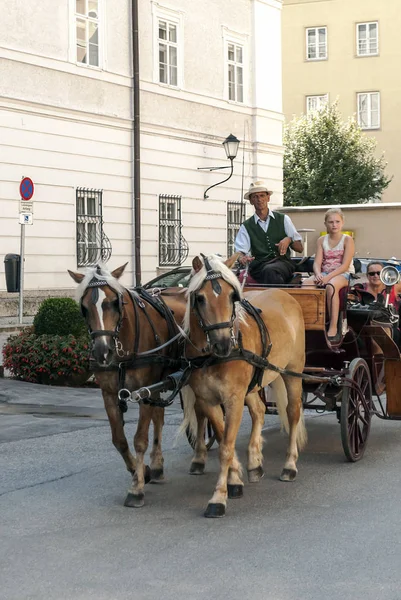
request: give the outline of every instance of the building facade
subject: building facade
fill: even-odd
[[[283,0],[283,108],[286,119],[318,109],[328,101],[333,102],[337,100],[345,119],[354,114],[366,135],[375,137],[377,141],[377,153],[385,152],[385,157],[388,162],[387,174],[394,177],[392,182],[381,198],[385,202],[395,202],[400,200],[401,188],[401,171],[399,165],[399,157],[401,150],[401,120],[398,108],[398,95],[401,90],[401,81],[398,75],[398,62],[401,57],[401,51],[397,40],[398,26],[401,22],[399,0],[387,0],[383,2],[370,0]]]
[[[33,225],[25,225],[25,289],[72,288],[72,283],[66,272],[108,260],[112,269],[129,260],[123,283],[134,284],[134,197],[132,4],[130,0],[59,0],[43,0],[39,11],[33,0],[11,2],[0,22],[0,150],[1,254],[19,253],[20,178],[28,176],[34,181]],[[140,102],[141,190],[141,232],[142,282],[154,276],[158,268],[168,269],[200,252],[217,252],[226,256],[229,236],[234,232],[241,215],[241,189],[253,178],[267,178],[275,191],[275,204],[282,204],[281,0],[205,0],[200,4],[188,0],[141,0],[138,4]],[[222,143],[231,132],[241,141],[231,180],[212,189],[205,200],[204,189],[225,178],[227,172],[198,169],[228,165]],[[0,289],[5,289],[4,273],[0,275]]]

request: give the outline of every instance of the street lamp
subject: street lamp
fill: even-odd
[[[206,167],[198,168],[198,170],[207,170],[211,171],[224,169],[231,168],[230,174],[227,178],[222,181],[212,185],[205,190],[204,195],[204,199],[208,198],[207,192],[214,187],[215,187],[224,183],[230,179],[233,173],[233,160],[236,158],[240,142],[232,133],[223,141],[223,146],[225,150],[227,158],[231,161],[229,166],[215,167]]]

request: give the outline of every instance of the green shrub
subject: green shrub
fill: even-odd
[[[36,315],[33,324],[36,335],[56,335],[61,336],[72,335],[78,338],[87,334],[87,327],[76,302],[70,298],[48,298],[42,302]]]
[[[14,377],[28,382],[61,385],[81,385],[88,378],[89,370],[89,342],[87,337],[76,338],[72,335],[63,336],[55,335],[36,335],[31,328],[27,328],[16,336],[10,336],[3,348],[4,367],[8,369]]]

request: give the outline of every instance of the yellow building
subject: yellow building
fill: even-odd
[[[387,175],[393,175],[394,179],[381,198],[385,202],[401,201],[401,116],[400,112],[401,82],[399,62],[401,58],[401,0],[283,0],[283,109],[287,120],[320,108],[326,101],[333,102],[337,99],[344,118],[355,115],[367,135],[376,137],[379,153],[385,150],[385,157],[388,162]]]

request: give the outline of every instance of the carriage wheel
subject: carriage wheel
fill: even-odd
[[[343,388],[340,419],[341,429],[341,436],[344,453],[350,462],[355,462],[361,459],[364,453],[370,430],[372,411],[372,387],[370,373],[366,361],[360,358],[355,358],[350,364],[348,378],[352,380],[358,387],[348,385]]]

